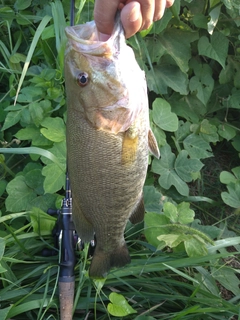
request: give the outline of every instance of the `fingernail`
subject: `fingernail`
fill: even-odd
[[[110,37],[110,35],[102,33],[99,32],[99,41],[103,41],[103,42],[107,41]]]
[[[129,20],[130,22],[134,22],[138,20],[140,16],[140,6],[136,5],[135,5],[131,11],[129,15]]]

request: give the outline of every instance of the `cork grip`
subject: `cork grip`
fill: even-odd
[[[72,320],[73,307],[74,295],[74,288],[75,282],[73,281],[71,282],[59,282],[59,289],[60,309],[60,319],[63,320]]]

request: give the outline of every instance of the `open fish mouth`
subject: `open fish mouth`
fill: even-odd
[[[95,21],[87,22],[83,30],[82,25],[70,26],[65,28],[66,35],[75,50],[79,50],[83,53],[100,56],[102,55],[104,56],[115,55],[119,53],[121,49],[121,43],[123,43],[122,39],[123,37],[125,42],[124,31],[121,23],[120,16],[117,16],[115,25],[112,33],[108,40],[104,41],[100,41],[99,33],[96,27]]]

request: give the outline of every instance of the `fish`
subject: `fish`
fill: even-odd
[[[128,220],[135,224],[143,220],[145,212],[143,200],[143,186],[145,181],[148,165],[149,150],[158,159],[160,155],[157,143],[149,124],[149,112],[146,79],[135,58],[132,48],[127,46],[121,21],[118,17],[115,22],[114,30],[108,40],[100,41],[95,22],[91,21],[84,24],[66,27],[67,42],[65,52],[65,83],[67,102],[67,139],[67,164],[72,194],[72,216],[77,233],[83,242],[90,242],[96,235],[96,246],[89,270],[89,276],[93,278],[105,278],[113,267],[122,267],[131,262],[129,252],[124,237],[124,231]]]

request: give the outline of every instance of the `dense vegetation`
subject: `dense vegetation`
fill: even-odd
[[[149,169],[144,191],[146,214],[144,224],[136,226],[127,225],[126,236],[132,259],[131,266],[112,271],[105,280],[93,281],[88,277],[89,260],[86,249],[76,252],[79,257],[75,270],[76,277],[75,312],[74,319],[130,319],[143,320],[166,319],[240,319],[240,260],[240,168],[239,163],[240,141],[240,4],[238,0],[175,0],[174,6],[166,11],[164,17],[149,29],[127,40],[135,51],[137,60],[146,73],[149,91],[151,125],[157,138],[161,153],[160,160],[149,158]],[[57,283],[58,275],[58,256],[43,257],[40,252],[45,248],[53,248],[53,239],[51,234],[56,219],[46,214],[48,208],[60,208],[64,194],[66,153],[65,136],[66,107],[65,100],[63,63],[65,38],[64,29],[69,22],[69,0],[16,0],[1,0],[0,5],[0,120],[1,124],[0,177],[0,319],[59,319]],[[76,4],[76,23],[83,23],[92,19],[94,0],[78,0]]]

